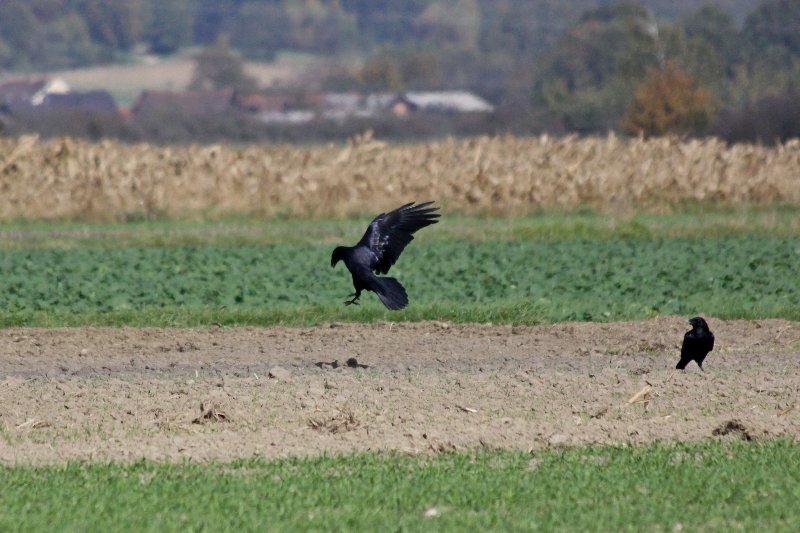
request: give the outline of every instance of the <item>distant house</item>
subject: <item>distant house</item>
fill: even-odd
[[[347,93],[327,93],[321,96],[320,111],[322,117],[333,120],[342,120],[350,118],[369,118],[383,113],[395,96],[395,93],[375,93],[363,95],[359,93],[351,92]]]
[[[118,109],[113,97],[109,92],[102,90],[96,90],[94,91],[47,94],[38,109],[47,110],[67,110],[84,111],[98,113],[118,114]]]
[[[357,93],[329,93],[322,95],[321,116],[333,120],[342,120],[350,118],[367,118],[385,114],[391,114],[398,117],[404,117],[414,113],[488,113],[493,111],[494,107],[484,99],[472,93],[464,91],[446,91],[414,92],[397,93],[373,93],[364,95]]]
[[[0,114],[12,114],[22,111],[26,111],[41,105],[48,95],[63,94],[69,92],[70,88],[61,78],[37,78],[35,79],[21,79],[13,80],[0,84]]]
[[[444,91],[391,93],[387,92],[364,94],[353,92],[331,93],[301,93],[236,95],[233,90],[176,92],[172,91],[148,90],[142,93],[130,109],[131,116],[138,117],[152,114],[179,113],[189,116],[224,113],[235,110],[240,111],[264,123],[300,124],[319,119],[342,121],[350,119],[365,119],[389,115],[403,117],[418,113],[489,113],[495,109],[492,105],[475,94],[465,91]]]
[[[265,123],[288,124],[300,124],[309,122],[315,118],[314,110],[302,109],[297,109],[298,104],[296,96],[285,94],[264,94],[257,93],[249,95],[237,97],[237,106],[243,111],[254,118]]]
[[[131,113],[136,117],[140,117],[153,114],[176,113],[192,116],[226,113],[236,106],[234,91],[230,90],[204,91],[188,91],[182,92],[155,90],[149,90],[143,91],[131,107]]]
[[[490,113],[494,111],[494,106],[480,97],[470,92],[464,91],[438,91],[422,92],[410,91],[396,95],[388,105],[389,111],[396,116],[403,117],[416,112],[451,113]]]
[[[314,93],[310,94],[300,92],[287,94],[262,94],[258,93],[250,95],[237,97],[237,104],[240,109],[254,118],[264,123],[283,124],[302,124],[313,121],[317,116],[317,112],[321,106],[323,99],[322,95]]]
[[[238,107],[247,113],[253,115],[259,115],[265,113],[283,112],[287,109],[292,98],[288,95],[264,94],[256,93],[244,96],[237,96],[236,101]]]
[[[364,106],[363,95],[353,92],[351,93],[327,93],[323,95],[319,111],[323,117],[334,120],[343,120],[352,117],[361,116],[366,111]]]
[[[313,121],[317,116],[316,112],[312,110],[296,110],[275,111],[265,112],[258,115],[255,117],[262,122],[269,124],[304,124]]]

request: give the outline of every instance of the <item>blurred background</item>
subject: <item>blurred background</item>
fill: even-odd
[[[481,134],[589,134],[717,136],[726,141],[772,143],[800,135],[800,3],[796,0],[642,0],[624,3],[594,0],[71,0],[1,0],[0,5],[0,136],[36,133],[44,137],[65,135],[161,143],[206,142],[313,142],[343,139],[369,129],[382,139],[408,139]]]

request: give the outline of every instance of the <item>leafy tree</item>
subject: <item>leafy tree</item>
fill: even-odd
[[[365,62],[357,76],[363,90],[368,91],[394,91],[404,88],[404,81],[400,66],[396,58],[386,53]]]
[[[480,31],[480,21],[481,13],[476,0],[437,0],[429,5],[426,9],[415,18],[414,23],[415,28],[422,39],[427,40],[438,46],[451,45],[466,49],[477,49]]]
[[[194,39],[196,44],[208,45],[213,43],[221,33],[236,25],[236,22],[241,19],[241,0],[196,0],[196,13],[193,30],[194,34]],[[261,5],[266,4],[263,2],[257,2]]]
[[[406,43],[415,39],[413,21],[425,8],[432,0],[341,0],[342,7],[349,12],[355,14],[357,18],[357,25],[361,46],[369,50],[377,44],[394,45]]]
[[[336,78],[337,85],[364,91],[433,90],[442,89],[465,89],[477,75],[476,70],[481,63],[476,59],[476,52],[460,48],[450,47],[434,51],[424,46],[406,46],[388,53],[384,53],[367,60],[361,68],[355,73],[353,83],[343,83],[342,78]]]
[[[32,13],[39,23],[48,24],[68,14],[69,10],[66,8],[64,0],[29,0],[25,3],[30,7]]]
[[[731,107],[746,113],[758,108],[750,105],[769,95],[776,95],[782,93],[796,93],[800,87],[800,3],[791,1],[775,0],[765,0],[746,19],[737,42],[740,51],[736,62],[729,67],[731,74],[731,81],[725,88],[725,101]]]
[[[31,58],[34,63],[52,68],[65,68],[95,62],[102,53],[102,49],[93,44],[85,20],[75,13],[71,13],[65,16],[53,20],[42,28],[42,37],[40,45]]]
[[[248,2],[242,5],[231,33],[231,43],[249,57],[264,60],[272,60],[279,49],[289,47],[291,34],[290,20],[283,6],[276,3]]]
[[[13,51],[14,57],[8,66],[16,66],[25,65],[36,49],[38,44],[42,25],[38,21],[30,7],[26,2],[18,0],[2,0],[0,4],[0,34],[9,48]]]
[[[150,21],[146,36],[153,52],[157,54],[170,54],[175,52],[181,47],[193,43],[193,12],[191,0],[162,0],[151,3]]]
[[[620,76],[639,80],[650,67],[659,64],[658,28],[647,10],[632,4],[622,4],[591,11],[585,14],[577,25],[570,28],[556,50],[544,62],[543,77],[563,80],[568,90],[572,92],[587,88],[599,88],[609,79]]]
[[[571,0],[567,2],[533,1],[529,0],[480,0],[481,16],[481,50],[487,53],[505,53],[521,60],[531,61],[555,46],[564,33],[569,22],[577,20],[582,13],[596,6],[597,2],[590,0]]]
[[[688,38],[706,43],[718,54],[722,62],[730,63],[738,56],[738,32],[735,21],[732,15],[715,4],[706,4],[682,19],[680,25]]]
[[[313,49],[320,52],[330,54],[352,47],[356,41],[357,24],[355,16],[345,11],[337,0],[333,0],[331,4],[326,8],[324,14],[316,25]]]
[[[406,88],[429,89],[435,89],[443,87],[445,74],[441,56],[427,48],[419,48],[412,51],[402,58],[399,66],[401,76],[403,80],[403,84]]]
[[[92,38],[95,43],[105,46],[113,50],[128,50],[143,37],[146,14],[146,7],[143,0],[131,0],[111,2],[104,0],[74,0],[74,8],[83,18],[88,26]]]
[[[13,64],[14,58],[13,51],[9,45],[0,37],[0,68],[4,66]]]
[[[645,80],[638,86],[633,102],[623,121],[624,130],[633,134],[643,134],[647,136],[655,136],[670,133],[686,134],[703,132],[708,126],[714,112],[714,103],[711,95],[688,75],[672,64],[667,64],[664,68],[652,69]]]
[[[206,48],[197,56],[192,79],[188,88],[195,90],[206,90],[231,88],[244,94],[254,93],[257,89],[257,83],[255,79],[245,73],[243,63],[240,57],[230,48],[226,34],[221,34],[214,44]]]
[[[734,64],[738,56],[738,32],[733,19],[729,13],[714,5],[705,5],[673,24],[661,26],[659,34],[664,52],[664,58],[719,95],[726,92],[726,87],[733,75]]]
[[[334,53],[355,43],[357,23],[355,16],[344,10],[338,0],[332,0],[325,2],[318,0],[305,0],[301,1],[284,1],[283,4],[291,25],[291,41],[294,47],[306,51],[325,53]]]
[[[745,21],[742,32],[742,38],[747,47],[751,61],[757,61],[766,52],[781,56],[786,62],[790,62],[792,57],[796,58],[800,53],[800,3],[795,0],[765,0]]]
[[[569,129],[583,133],[606,130],[616,127],[632,97],[636,85],[646,74],[649,68],[660,66],[663,60],[664,49],[659,27],[646,9],[634,4],[619,4],[589,11],[582,16],[576,25],[570,27],[556,48],[538,63],[534,91],[534,101],[560,120]]]

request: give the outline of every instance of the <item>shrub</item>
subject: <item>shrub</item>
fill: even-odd
[[[691,77],[673,64],[668,64],[663,68],[651,70],[646,78],[637,88],[633,102],[622,124],[624,130],[632,134],[643,134],[647,136],[657,136],[669,133],[680,134],[695,134],[703,132],[711,121],[715,106],[711,95]]]

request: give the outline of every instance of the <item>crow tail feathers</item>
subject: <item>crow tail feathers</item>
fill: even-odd
[[[408,305],[408,297],[405,289],[395,278],[389,277],[381,277],[375,276],[372,281],[374,291],[378,296],[383,304],[390,310],[400,310],[404,308]]]

